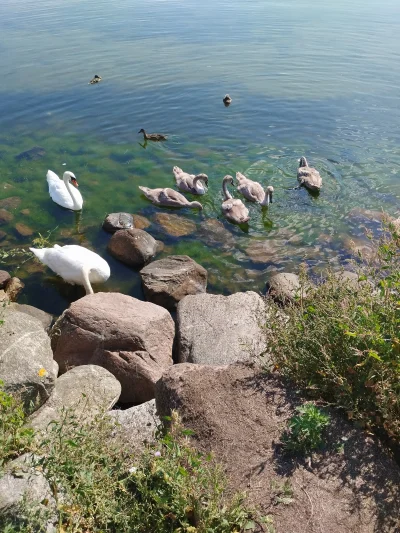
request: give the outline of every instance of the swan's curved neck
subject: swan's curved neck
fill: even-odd
[[[224,179],[222,189],[223,189],[224,199],[225,200],[232,199],[232,196],[228,190],[227,186],[228,182],[229,181]]]
[[[262,202],[260,202],[260,205],[263,206],[268,206],[270,203],[270,191],[266,190],[264,192],[264,198]]]
[[[196,190],[199,189],[203,190],[204,188],[203,182],[204,178],[200,175],[197,175],[193,180],[193,186]]]
[[[86,291],[86,294],[93,294],[94,292],[91,286],[89,278],[90,268],[88,267],[83,267],[82,269],[82,273],[83,285]]]
[[[72,199],[74,208],[78,210],[80,209],[80,205],[77,202],[72,190],[71,186],[68,175],[67,177],[63,178],[63,180],[70,195]]]

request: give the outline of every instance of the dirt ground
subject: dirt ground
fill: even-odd
[[[271,516],[273,527],[261,529],[278,533],[383,533],[400,531],[400,469],[374,437],[354,427],[331,410],[331,422],[322,451],[301,459],[290,459],[283,452],[280,438],[295,407],[305,402],[294,389],[275,376],[267,377],[253,365],[237,364],[224,367],[216,367],[182,364],[171,368],[157,384],[156,397],[157,408],[161,415],[169,414],[172,409],[178,409],[186,426],[195,431],[195,443],[202,451],[213,451],[218,461],[225,467],[231,489],[246,492],[249,504],[259,507],[262,514]]]

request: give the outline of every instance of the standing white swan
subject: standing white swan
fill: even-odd
[[[83,205],[83,200],[80,192],[76,189],[79,186],[75,176],[72,172],[68,171],[64,172],[62,181],[52,170],[48,170],[46,178],[48,183],[49,193],[53,201],[62,207],[76,211],[81,210]],[[71,187],[71,184],[76,188]]]
[[[110,268],[107,262],[97,254],[79,245],[70,245],[60,246],[56,244],[53,248],[43,248],[41,249],[29,248],[39,260],[60,276],[68,283],[82,285],[85,287],[87,294],[94,294],[90,283],[99,283],[104,282],[110,277]]]

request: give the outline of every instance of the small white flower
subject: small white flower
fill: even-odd
[[[155,457],[160,457],[161,456],[161,452],[159,451],[157,451],[154,453]]]
[[[134,466],[128,469],[129,473],[133,474],[137,472],[137,467]]]

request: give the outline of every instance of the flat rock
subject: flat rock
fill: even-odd
[[[31,228],[25,224],[21,223],[17,223],[15,226],[15,228],[17,232],[19,235],[24,237],[33,235],[34,232],[32,228]]]
[[[11,278],[10,274],[6,271],[2,270],[0,270],[0,289],[2,289],[4,288],[6,284]]]
[[[51,325],[53,321],[53,316],[50,314],[35,307],[25,304],[11,303],[9,308],[19,312],[24,313],[38,320],[42,323],[43,328],[47,331],[49,330]]]
[[[140,271],[144,292],[146,299],[158,305],[171,309],[176,308],[178,302],[188,295],[200,294],[206,292],[207,282],[207,271],[203,267],[187,256],[170,256],[151,263]]]
[[[132,215],[133,219],[134,227],[140,229],[145,229],[151,226],[151,224],[150,220],[145,217],[141,215],[134,214]]]
[[[17,209],[21,202],[21,198],[17,196],[13,196],[0,200],[0,208],[3,208],[8,210],[12,209],[13,210]]]
[[[191,220],[181,216],[175,214],[165,213],[156,213],[155,217],[155,221],[159,224],[168,235],[175,237],[179,237],[189,235],[196,231],[196,224]]]
[[[0,328],[0,378],[5,384],[5,390],[21,396],[24,402],[26,411],[31,412],[41,406],[49,397],[54,387],[56,377],[53,364],[53,356],[50,344],[50,340],[41,321],[25,313],[16,310],[10,306],[6,306],[2,318],[4,322]]]
[[[217,365],[226,364],[249,359],[262,353],[265,349],[265,341],[262,327],[265,321],[265,305],[263,300],[257,293],[249,291],[228,296],[205,294],[185,297],[177,306],[177,355],[179,363],[187,362],[201,364]]]
[[[277,239],[279,240],[271,240],[255,241],[248,246],[246,250],[246,253],[253,262],[258,263],[268,263],[272,262],[277,259],[278,254],[280,253],[286,241]]]
[[[235,245],[235,241],[233,236],[231,232],[225,228],[224,224],[220,221],[216,219],[208,219],[202,222],[201,222],[198,234],[200,239],[204,242],[209,246],[213,247],[215,246],[222,247],[222,249],[231,249]]]
[[[46,152],[45,152],[44,148],[43,148],[39,146],[35,146],[30,149],[22,152],[15,156],[15,159],[18,161],[26,160],[29,161],[34,161],[40,159],[45,156]]]
[[[305,296],[307,291],[301,287],[300,278],[295,274],[282,272],[284,273],[279,273],[273,274],[267,283],[267,289],[273,298],[282,302],[293,301],[296,297]]]
[[[2,241],[7,235],[7,233],[1,230],[0,231],[0,241]]]
[[[52,328],[51,336],[54,358],[59,364],[61,374],[73,367],[86,364],[92,364],[104,367],[116,377],[122,385],[121,402],[141,403],[154,398],[154,384],[172,363],[172,347],[175,330],[174,323],[169,313],[163,308],[148,302],[144,302],[120,293],[97,293],[88,295],[73,303],[61,316]]]
[[[103,412],[112,408],[118,400],[121,392],[121,386],[119,382],[111,373],[101,366],[91,365],[77,366],[64,374],[57,379],[52,394],[45,404],[30,417],[29,423],[35,430],[45,430],[48,424],[54,420],[60,420],[62,416],[63,410],[72,409],[79,418],[87,421],[94,418],[97,414]]]
[[[142,267],[150,261],[155,255],[157,251],[157,242],[152,236],[143,230],[134,228],[127,230],[121,230],[114,233],[108,244],[108,252],[122,262],[130,266],[139,268]]]
[[[153,399],[140,405],[124,410],[114,410],[109,412],[110,418],[118,423],[115,434],[121,437],[131,451],[139,450],[146,444],[155,441],[155,433],[161,422],[156,412],[155,400]]]
[[[19,212],[25,216],[29,216],[30,214],[30,209],[27,208],[22,210]]]
[[[313,453],[310,457],[292,459],[284,455],[280,443],[281,437],[297,407],[305,402],[295,392],[295,387],[248,365],[240,364],[218,367],[183,364],[174,366],[166,372],[156,386],[156,404],[160,417],[170,415],[173,409],[178,410],[186,427],[194,431],[195,437],[192,443],[204,453],[212,452],[226,473],[231,489],[245,492],[250,505],[259,509],[261,515],[271,515],[275,532],[283,533],[357,533],[398,532],[400,524],[400,468],[372,436],[346,422],[335,410],[330,411],[331,426],[324,436],[325,451]],[[286,485],[288,493],[286,499],[283,489]]]
[[[48,482],[43,474],[34,468],[30,454],[26,454],[8,464],[6,474],[0,480],[0,515],[11,520],[20,518],[20,507],[26,499],[34,508],[36,506],[44,512],[49,513],[54,517],[45,528],[46,533],[55,532],[52,522],[56,522],[57,508],[55,500]]]
[[[114,233],[119,230],[124,229],[129,229],[133,227],[133,219],[132,215],[128,213],[121,212],[119,213],[112,213],[107,215],[103,223],[103,229],[109,232]]]
[[[13,216],[10,212],[3,208],[0,208],[0,224],[6,224],[10,222],[13,218]]]

